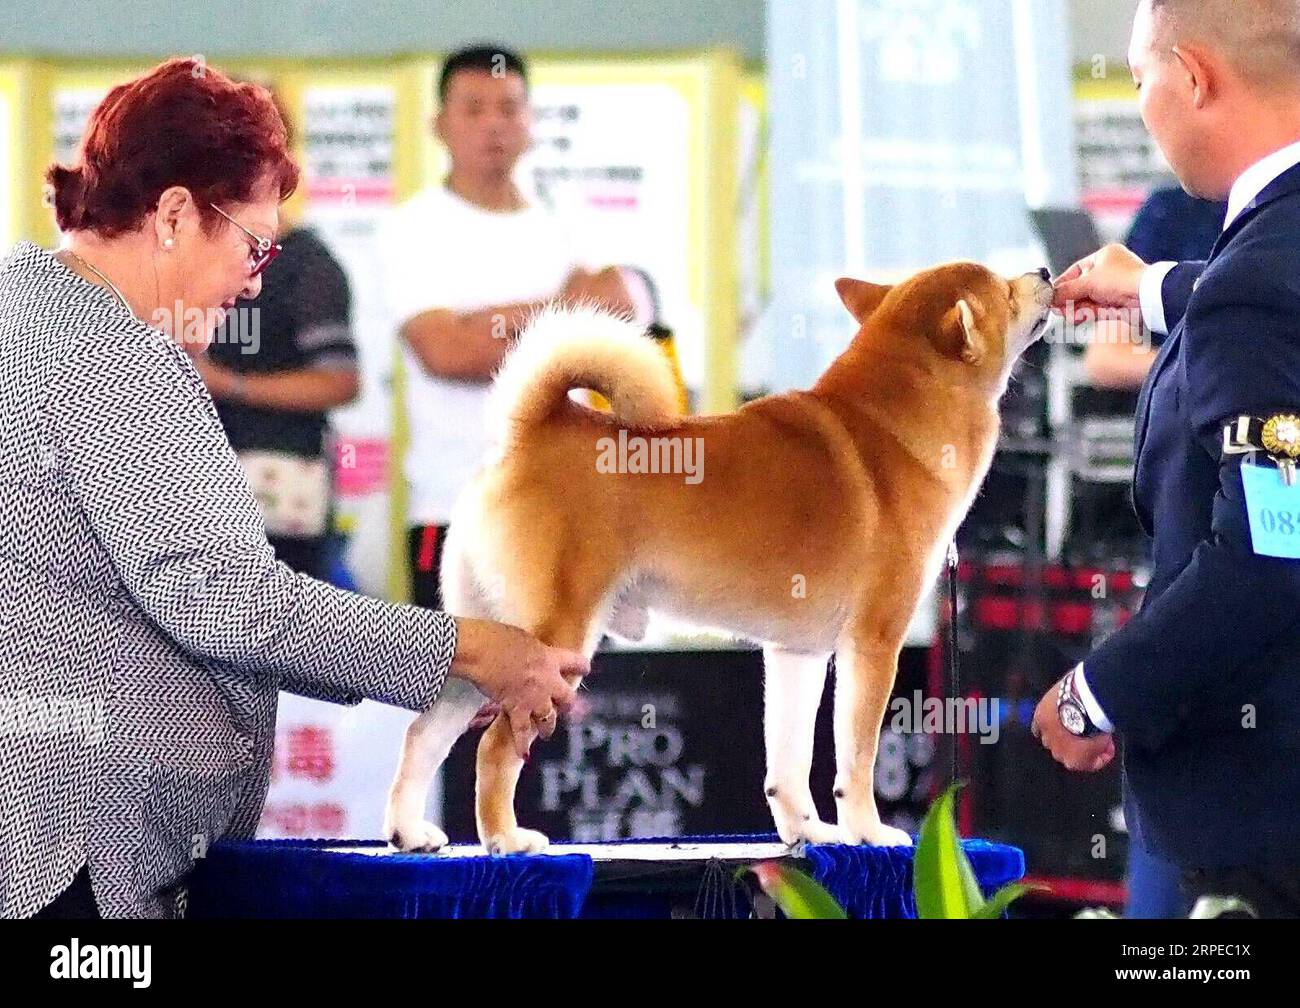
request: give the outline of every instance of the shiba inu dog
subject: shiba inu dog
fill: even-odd
[[[496,378],[499,453],[464,492],[453,516],[441,573],[447,609],[457,615],[495,618],[525,628],[547,643],[592,652],[605,630],[636,640],[651,609],[764,644],[766,794],[779,836],[784,842],[909,844],[908,835],[882,823],[874,799],[873,772],[879,736],[907,627],[990,467],[999,432],[998,406],[1017,358],[1046,329],[1053,289],[1046,269],[1008,280],[977,264],[962,262],[933,268],[892,287],[842,278],[836,291],[860,327],[854,340],[810,390],[765,397],[728,414],[684,418],[664,355],[631,324],[593,309],[547,310],[534,320]],[[422,815],[431,778],[486,699],[464,680],[449,680],[438,704],[410,725],[387,809],[385,836],[400,850],[437,850],[448,838]],[[476,815],[480,840],[493,853],[540,852],[548,838],[517,824],[513,804],[521,765],[503,716],[482,735],[478,748]],[[836,656],[834,711],[836,824],[819,820],[809,785],[815,720],[832,651]],[[573,401],[574,389],[596,390],[613,406],[607,414]]]

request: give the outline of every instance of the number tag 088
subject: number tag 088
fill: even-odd
[[[1300,483],[1289,486],[1284,483],[1279,469],[1243,462],[1241,470],[1251,533],[1253,550],[1257,555],[1283,558],[1300,559]]]

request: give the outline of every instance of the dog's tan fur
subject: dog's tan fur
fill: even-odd
[[[545,642],[591,652],[605,626],[637,628],[647,607],[768,644],[769,679],[783,662],[807,665],[806,685],[769,684],[767,795],[783,840],[900,843],[907,837],[882,825],[874,803],[872,775],[878,737],[907,627],[991,461],[998,434],[997,406],[1016,358],[1041,331],[1052,289],[1037,273],[1008,282],[975,263],[955,263],[924,272],[893,288],[842,279],[836,289],[860,326],[857,336],[811,390],[766,397],[727,415],[678,417],[669,369],[652,344],[619,323],[588,313],[547,315],[525,336],[497,382],[504,427],[501,452],[463,497],[453,521],[444,573],[452,612],[493,616],[528,629]],[[516,825],[512,799],[521,767],[503,718],[485,732],[479,745],[477,811],[480,838],[494,851],[536,850],[546,839]],[[814,666],[837,652],[836,725],[838,827],[819,823],[807,788],[812,726],[785,725],[792,712],[773,711],[773,700],[797,695],[802,719],[823,683]],[[701,439],[704,477],[693,486],[679,473],[609,473],[597,469],[598,443],[622,429],[647,437]],[[408,773],[433,761],[410,750],[429,742],[414,725],[394,792],[419,786]],[[574,388],[596,389],[614,404],[612,415],[590,410],[567,395]],[[407,849],[437,844],[405,835],[395,799],[389,810],[395,843]],[[800,735],[787,749],[782,731]]]

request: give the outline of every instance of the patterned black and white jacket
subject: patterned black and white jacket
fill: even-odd
[[[0,918],[27,917],[57,896],[86,862],[101,914],[112,917],[174,917],[183,911],[183,875],[217,838],[253,836],[266,794],[279,689],[349,704],[367,698],[418,711],[436,702],[456,647],[455,621],[444,613],[383,603],[299,575],[274,559],[256,505],[197,369],[169,337],[132,316],[108,290],[81,279],[41,247],[20,241],[0,264],[0,764]]]

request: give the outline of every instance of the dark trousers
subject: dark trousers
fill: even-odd
[[[408,552],[410,563],[412,592],[411,600],[414,604],[431,609],[444,609],[444,604],[440,584],[439,575],[448,525],[419,525],[408,528]]]
[[[1183,890],[1182,874],[1176,866],[1148,852],[1137,842],[1130,840],[1128,854],[1127,898],[1124,915],[1128,918],[1157,919],[1169,919],[1186,918],[1192,906]]]
[[[68,887],[48,905],[34,914],[32,919],[101,919],[95,902],[89,878],[87,866],[83,865]]]
[[[1300,865],[1276,868],[1260,867],[1225,869],[1194,869],[1183,873],[1182,884],[1184,892],[1193,904],[1200,896],[1207,895],[1239,898],[1251,906],[1259,917],[1265,919],[1300,919]]]

